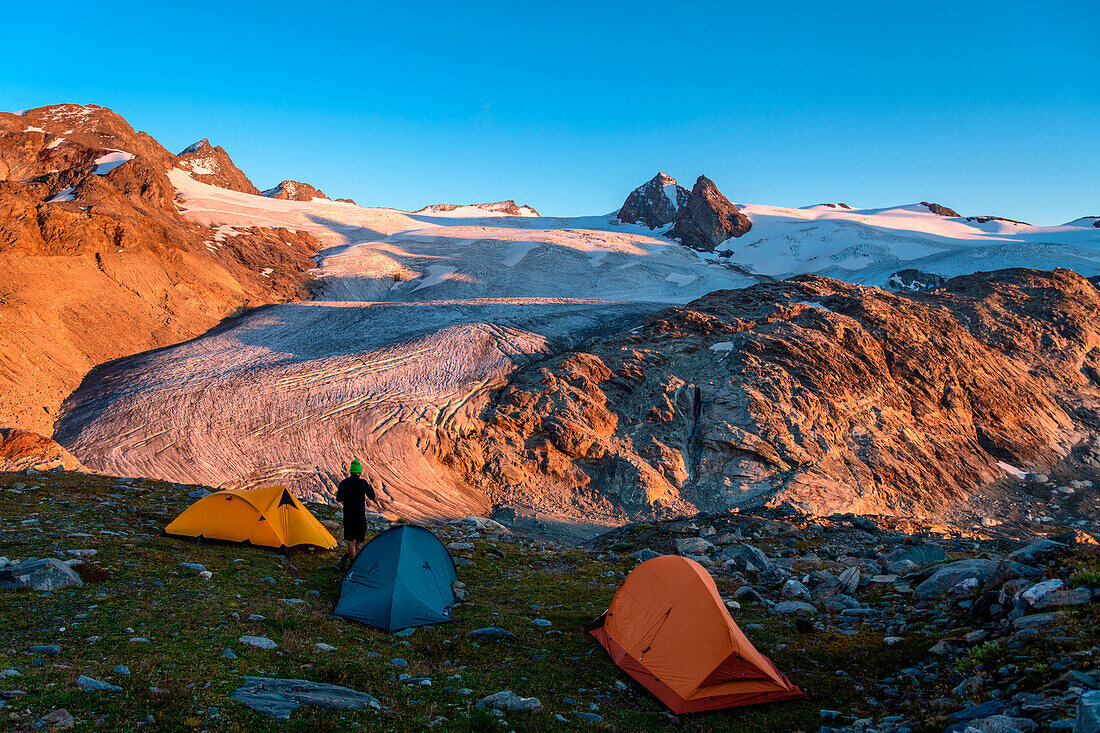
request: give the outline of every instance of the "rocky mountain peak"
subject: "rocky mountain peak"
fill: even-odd
[[[309,202],[315,199],[329,199],[323,192],[309,184],[292,180],[285,180],[276,186],[262,192],[265,197],[277,199]]]
[[[678,185],[675,179],[663,172],[658,172],[655,176],[630,194],[619,211],[617,217],[623,223],[643,224],[652,229],[665,226],[673,222],[679,209],[686,204],[689,194],[685,189]]]
[[[732,237],[740,237],[751,229],[751,222],[722,194],[714,183],[705,176],[700,175],[685,203],[677,209],[673,226],[665,235],[680,241],[684,246],[703,251],[714,251],[718,245]]]
[[[186,171],[194,178],[200,182],[239,192],[260,195],[260,192],[240,169],[235,165],[230,157],[221,146],[212,146],[207,138],[203,138],[184,149],[176,158],[176,167]]]

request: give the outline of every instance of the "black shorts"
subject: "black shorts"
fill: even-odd
[[[346,541],[363,542],[367,531],[365,519],[362,523],[355,521],[349,522],[345,521],[344,528],[344,537]]]

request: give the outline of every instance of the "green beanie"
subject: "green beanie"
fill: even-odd
[[[360,461],[354,458],[350,465],[350,473],[355,474],[362,474],[362,467]]]

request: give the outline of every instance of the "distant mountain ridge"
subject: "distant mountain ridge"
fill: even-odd
[[[497,213],[513,216],[527,216],[536,217],[541,215],[534,208],[526,205],[517,205],[513,199],[495,202],[475,204],[438,204],[428,205],[412,213],[450,213],[465,208],[478,209],[486,212]]]

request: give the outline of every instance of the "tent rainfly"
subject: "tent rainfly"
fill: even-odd
[[[328,530],[317,520],[284,485],[245,490],[227,490],[212,494],[198,500],[166,527],[165,534],[200,539],[235,542],[282,549],[300,546],[312,546],[324,549],[335,549],[338,543]]]
[[[456,604],[452,584],[457,581],[454,561],[446,547],[433,533],[424,528],[411,525],[400,525],[389,529],[376,536],[359,551],[344,577],[335,613],[340,616],[381,628],[389,632],[411,627],[450,621],[450,607]]]
[[[769,659],[755,649],[730,616],[709,573],[695,561],[680,556],[668,555],[648,560],[631,571],[613,597],[608,610],[590,626],[589,631],[609,653],[616,664],[678,714],[800,698],[806,695],[780,672]]]

